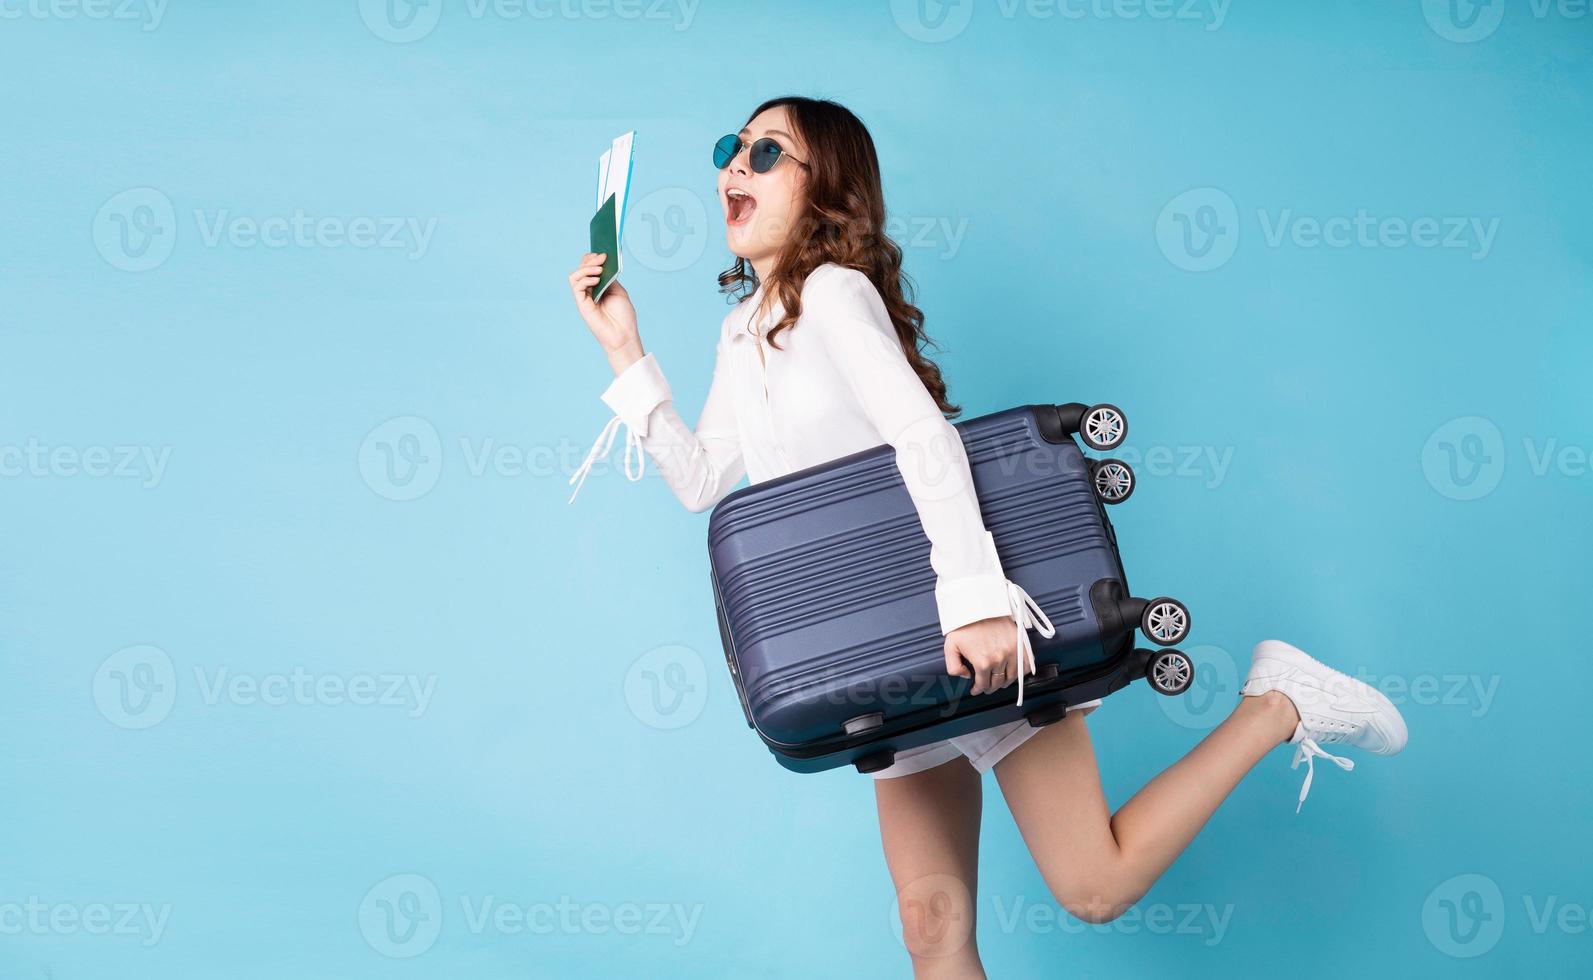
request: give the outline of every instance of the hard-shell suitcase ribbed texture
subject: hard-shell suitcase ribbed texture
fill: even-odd
[[[1174,599],[1130,599],[1112,525],[1102,504],[1125,500],[1133,488],[1133,473],[1121,461],[1088,459],[1074,441],[1075,433],[1093,448],[1109,449],[1121,443],[1127,424],[1115,406],[1074,404],[1018,407],[958,424],[982,511],[1007,577],[1027,591],[1056,628],[1053,638],[1030,632],[1038,670],[1025,678],[1023,705],[1016,705],[1016,685],[976,697],[966,694],[972,682],[946,673],[929,545],[891,446],[883,445],[739,490],[723,498],[711,513],[708,538],[715,596],[727,661],[749,723],[784,767],[811,773],[852,763],[866,773],[889,765],[897,751],[1024,718],[1036,726],[1060,720],[1068,706],[1101,697],[1144,675],[1161,693],[1180,694],[1192,679],[1192,664],[1177,649],[1135,650],[1134,628],[1165,647],[1180,642],[1188,632],[1188,611]]]

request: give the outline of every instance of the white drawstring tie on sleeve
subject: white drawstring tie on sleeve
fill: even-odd
[[[1022,707],[1024,692],[1024,675],[1037,670],[1032,645],[1027,631],[1032,628],[1046,638],[1054,637],[1056,630],[1052,623],[1035,601],[1022,587],[1008,580],[1007,587],[1010,607],[1018,633],[1018,691],[1016,704]]]
[[[606,424],[581,465],[569,480],[575,487],[567,503],[573,503],[593,465],[597,460],[608,455],[619,428],[624,422],[620,415],[615,415]],[[627,478],[634,482],[643,478],[646,454],[639,435],[627,424],[626,433],[624,467]],[[631,472],[633,451],[637,458],[635,472]]]
[[[1299,742],[1291,768],[1297,768],[1302,761],[1307,764],[1307,773],[1301,788],[1296,811],[1298,815],[1309,792],[1314,776],[1314,758],[1319,757],[1329,760],[1345,771],[1351,771],[1354,767],[1353,760],[1332,755],[1322,749],[1315,739],[1306,736]]]

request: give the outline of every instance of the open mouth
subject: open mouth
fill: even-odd
[[[757,206],[755,198],[746,192],[736,188],[728,189],[726,196],[727,218],[727,224],[734,226],[742,225],[749,221]]]

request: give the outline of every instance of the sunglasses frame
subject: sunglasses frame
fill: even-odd
[[[720,146],[728,139],[734,139],[737,145],[735,150],[723,164],[718,165],[716,169],[723,170],[733,164],[743,151],[747,152],[749,157],[749,169],[756,174],[764,174],[773,170],[782,159],[787,159],[807,169],[808,164],[791,155],[777,140],[766,136],[750,142],[744,140],[737,134],[731,133],[724,136],[715,142],[714,147],[716,159],[720,151]],[[759,170],[752,165],[752,148],[765,143],[773,145],[777,152],[774,163],[765,169]]]

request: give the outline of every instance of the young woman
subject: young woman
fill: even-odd
[[[618,282],[596,303],[589,297],[605,256],[587,253],[568,280],[579,313],[607,355],[616,377],[601,397],[615,413],[572,481],[579,486],[625,425],[627,475],[635,481],[649,455],[681,502],[694,512],[708,509],[746,476],[754,483],[874,446],[891,444],[930,541],[947,671],[972,680],[972,694],[1004,688],[1019,679],[1027,594],[1005,578],[980,514],[940,370],[923,355],[923,315],[907,298],[900,248],[887,236],[879,167],[871,136],[853,113],[830,101],[781,97],[759,106],[740,132],[717,143],[718,191],[734,266],[719,276],[722,289],[744,297],[722,322],[711,388],[695,429],[681,419],[654,356],[643,352],[632,302]],[[1073,915],[1093,923],[1113,919],[1138,900],[1190,841],[1239,780],[1268,752],[1284,742],[1298,746],[1293,763],[1308,765],[1300,800],[1310,788],[1314,757],[1351,769],[1354,763],[1323,751],[1321,744],[1351,744],[1376,754],[1396,754],[1407,740],[1399,711],[1380,693],[1278,640],[1259,643],[1236,711],[1185,757],[1155,778],[1113,815],[1106,804],[1085,719],[1097,701],[1040,730],[1022,721],[899,754],[894,765],[874,775],[883,846],[900,904],[906,942],[918,977],[983,977],[974,937],[982,773],[991,770],[1055,899]],[[934,479],[909,461],[932,457],[951,467]]]

